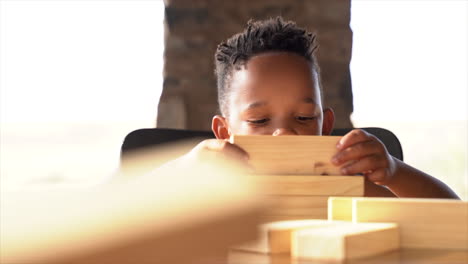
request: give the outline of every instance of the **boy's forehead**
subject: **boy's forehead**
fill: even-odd
[[[250,58],[245,65],[244,68],[249,68],[260,69],[264,67],[271,69],[278,68],[274,66],[284,66],[288,65],[308,69],[310,72],[312,69],[312,64],[307,60],[303,57],[297,54],[290,52],[266,52],[254,56]]]
[[[292,93],[296,91],[301,91],[310,95],[316,103],[320,103],[320,89],[317,74],[312,64],[304,58],[293,53],[281,52],[272,52],[254,56],[249,59],[243,67],[233,72],[230,85],[231,91],[240,95],[265,92],[272,92],[276,90],[281,90],[288,91]],[[301,95],[301,98],[305,97]]]

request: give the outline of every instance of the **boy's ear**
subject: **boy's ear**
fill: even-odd
[[[225,117],[219,115],[215,115],[212,120],[212,130],[215,135],[217,139],[221,139],[226,140],[224,139],[229,139],[230,137],[229,127],[227,121]]]
[[[322,135],[330,135],[332,131],[333,130],[335,117],[334,116],[334,111],[330,108],[325,108],[323,111],[323,118],[322,131]]]

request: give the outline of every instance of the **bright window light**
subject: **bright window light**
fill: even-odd
[[[356,127],[377,126],[387,128],[394,132],[402,143],[405,162],[440,179],[449,185],[464,199],[468,199],[467,147],[468,93],[468,40],[468,1],[424,0],[403,1],[385,0],[374,1],[354,0],[352,4],[353,55],[351,64],[354,104],[353,122]]]
[[[98,176],[109,175],[118,168],[120,146],[125,135],[135,129],[155,126],[157,107],[162,87],[164,1],[130,0],[64,1],[24,1],[2,0],[0,4],[0,48],[0,68],[1,176],[2,183],[20,183],[51,182],[96,180]]]

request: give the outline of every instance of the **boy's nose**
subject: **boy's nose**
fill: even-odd
[[[274,131],[272,135],[274,136],[291,135],[298,135],[294,130],[285,128],[279,128]]]

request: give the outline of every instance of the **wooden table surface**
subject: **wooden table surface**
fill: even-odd
[[[269,255],[238,251],[232,251],[229,253],[228,262],[230,264],[323,264],[368,264],[372,263],[383,264],[461,264],[468,264],[468,251],[464,250],[445,250],[423,249],[401,249],[401,250],[391,252],[374,257],[353,260],[341,261],[331,261],[305,260],[298,260],[292,259],[287,255]]]

